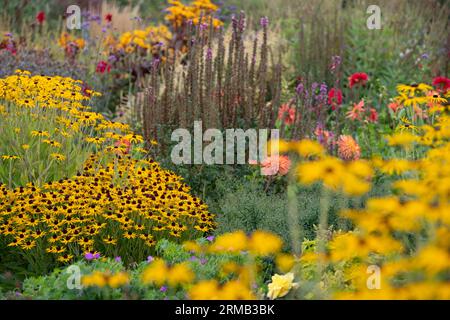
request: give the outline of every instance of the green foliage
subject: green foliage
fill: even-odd
[[[147,261],[131,265],[124,265],[122,261],[106,258],[102,258],[91,261],[82,260],[62,269],[55,269],[48,275],[27,278],[23,283],[23,291],[20,295],[25,298],[41,299],[45,300],[68,299],[165,299],[185,299],[185,291],[181,288],[166,291],[156,286],[143,284],[141,280],[141,274],[148,264]],[[224,281],[226,277],[220,273],[220,266],[229,261],[239,261],[240,257],[226,254],[196,256],[183,249],[181,245],[165,240],[160,240],[157,245],[158,256],[170,264],[180,263],[187,261],[198,280],[215,278]],[[113,274],[124,271],[128,272],[130,279],[129,284],[120,288],[110,288],[84,287],[80,289],[69,289],[67,283],[73,284],[73,265],[78,267],[82,275],[88,275],[95,271],[106,272]],[[206,239],[198,239],[200,243],[207,241]]]

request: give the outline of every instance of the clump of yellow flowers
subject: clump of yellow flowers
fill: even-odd
[[[157,26],[150,26],[145,29],[138,29],[121,34],[117,39],[112,36],[107,37],[105,44],[111,52],[121,52],[130,53],[139,51],[150,52],[157,55],[159,52],[168,48],[170,40],[172,39],[172,34],[166,25],[159,25]]]
[[[318,249],[312,260],[323,266],[319,270],[326,272],[324,267],[344,266],[345,278],[350,287],[342,287],[328,291],[328,295],[335,298],[356,299],[450,299],[450,285],[448,281],[450,268],[450,116],[441,110],[432,123],[421,126],[412,131],[395,133],[387,139],[393,155],[400,154],[385,160],[378,156],[368,160],[344,161],[326,154],[317,143],[307,140],[296,142],[281,142],[279,151],[294,151],[301,157],[293,176],[302,184],[322,183],[323,188],[349,196],[363,196],[370,190],[371,178],[379,176],[390,176],[393,181],[391,187],[391,194],[383,197],[369,198],[362,209],[346,209],[341,211],[341,217],[351,220],[354,226],[352,231],[337,230],[326,244],[323,250]],[[410,96],[405,86],[401,88],[405,105],[418,107],[419,102],[408,100]],[[371,272],[375,269],[379,271],[376,287],[369,284]],[[269,287],[273,289],[279,280],[277,276]],[[323,289],[323,281],[317,281]],[[271,290],[270,296],[278,296]],[[298,261],[306,260],[302,256]]]
[[[98,271],[94,271],[92,274],[86,275],[82,277],[81,282],[83,286],[88,287],[93,287],[93,286],[101,288],[105,287],[116,288],[123,286],[129,283],[130,279],[129,280],[129,275],[125,272],[118,272],[113,274],[107,271],[105,272]]]
[[[30,76],[28,72],[18,71],[17,75],[0,80],[0,98],[6,105],[3,109],[7,114],[1,120],[2,146],[2,161],[8,163],[0,167],[8,171],[0,187],[0,236],[8,246],[22,251],[32,266],[45,257],[54,262],[66,263],[83,254],[99,252],[106,256],[121,256],[127,261],[139,261],[152,252],[156,239],[167,238],[187,240],[214,229],[214,216],[200,199],[189,194],[190,188],[182,182],[182,178],[169,171],[162,169],[152,158],[136,159],[131,156],[131,151],[146,151],[141,148],[130,150],[132,146],[143,141],[142,137],[131,133],[126,125],[105,120],[102,115],[91,111],[81,103],[97,93],[90,91],[84,94],[79,82],[68,78],[37,76]],[[65,169],[83,152],[85,156],[71,172]],[[42,174],[52,169],[65,175],[60,178]],[[16,126],[18,130],[9,133],[4,129]],[[20,179],[11,178],[24,172],[28,174]],[[17,170],[12,170],[12,161]]]
[[[168,2],[172,5],[165,10],[168,12],[164,19],[169,22],[170,22],[175,29],[182,27],[190,20],[195,25],[202,23],[209,23],[212,19],[212,24],[215,28],[223,25],[223,22],[211,16],[220,8],[209,0],[197,0],[193,1],[188,5],[184,5],[181,1],[175,0],[169,0]]]

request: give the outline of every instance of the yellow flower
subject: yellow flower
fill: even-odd
[[[247,249],[247,237],[243,231],[235,231],[237,232],[223,234],[217,237],[214,242],[210,247],[210,250],[214,252],[230,252],[237,253]]]
[[[154,261],[146,268],[142,274],[142,280],[144,284],[155,283],[155,284],[160,286],[164,284],[167,278],[168,272],[169,270],[166,264],[163,260],[159,259],[158,259]]]
[[[58,153],[53,153],[49,156],[54,159],[61,162],[62,161],[63,161],[67,158],[63,155]]]
[[[288,273],[284,275],[282,275],[276,274],[272,276],[272,281],[268,286],[268,290],[267,297],[273,300],[277,298],[283,297],[287,295],[292,288],[294,288],[294,289],[298,287],[298,283],[293,282],[294,278],[294,274],[292,273]]]
[[[188,294],[189,299],[194,300],[215,300],[219,299],[220,291],[218,282],[215,280],[204,280],[195,284],[189,289]]]
[[[418,141],[418,137],[408,132],[401,132],[391,135],[393,136],[387,137],[389,147],[390,146],[399,146],[408,147],[412,145],[413,143]]]
[[[304,157],[317,156],[321,155],[324,153],[324,149],[322,145],[319,143],[315,141],[304,139],[299,142],[295,143],[294,144],[294,150],[296,150],[298,154]]]
[[[220,299],[223,300],[254,300],[255,298],[248,286],[247,286],[242,282],[238,280],[233,280],[224,284],[220,291]]]
[[[50,136],[48,132],[47,131],[43,131],[41,130],[37,131],[33,130],[35,131],[31,131],[31,135],[34,137],[48,137]]]
[[[194,274],[187,264],[188,263],[181,263],[173,266],[170,269],[167,276],[167,281],[169,285],[174,287],[178,285],[182,285],[191,283],[194,278]]]
[[[112,288],[116,288],[120,287],[129,283],[129,277],[127,273],[125,272],[119,272],[113,275],[108,278],[108,285]]]
[[[3,155],[0,157],[4,160],[15,160],[20,159],[20,157],[15,155]]]
[[[29,144],[22,144],[21,148],[22,146],[22,149],[27,150],[31,147],[30,146]]]
[[[285,273],[290,271],[293,267],[295,263],[295,259],[293,255],[289,254],[278,254],[275,261],[278,269],[282,272]]]
[[[81,280],[82,284],[83,285],[87,287],[92,286],[96,286],[101,288],[107,285],[107,280],[104,276],[102,272],[98,271],[96,271],[92,273],[92,274],[84,276]]]
[[[283,244],[282,240],[277,236],[271,233],[259,230],[254,232],[251,236],[249,240],[249,249],[253,254],[263,256],[274,254],[280,251]]]

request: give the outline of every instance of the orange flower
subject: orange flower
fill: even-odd
[[[389,104],[388,107],[391,110],[395,113],[404,106],[401,105],[401,104],[394,102],[393,102]]]
[[[264,175],[274,175],[278,174],[282,175],[286,175],[289,171],[291,165],[291,161],[288,156],[282,155],[281,156],[277,155],[271,155],[261,162],[260,167],[261,165],[261,173]],[[255,160],[250,160],[249,163],[254,165],[257,164]]]
[[[360,147],[357,143],[351,136],[347,135],[340,135],[338,141],[338,153],[341,158],[348,161],[351,160],[355,160],[359,159],[361,154]]]
[[[361,100],[358,104],[354,104],[353,108],[347,114],[347,118],[354,120],[356,119],[360,119],[360,115],[365,111],[364,106],[364,100]]]

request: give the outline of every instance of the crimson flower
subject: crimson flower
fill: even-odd
[[[332,88],[328,93],[328,104],[332,106],[332,110],[335,110],[337,107],[338,106],[342,104],[343,98],[342,91],[338,89]]]
[[[450,79],[442,76],[439,76],[434,78],[432,84],[437,90],[445,92],[450,89]]]
[[[105,15],[105,19],[107,22],[111,22],[112,20],[112,15],[113,14],[109,13]]]
[[[376,123],[378,120],[378,114],[375,108],[370,108],[370,113],[368,117],[368,121],[374,123]]]
[[[46,15],[44,11],[40,11],[36,16],[36,19],[39,24],[41,24],[45,21],[46,17]]]
[[[349,87],[352,88],[357,84],[363,85],[364,86],[368,80],[368,76],[366,73],[362,72],[352,74],[348,79],[349,81]]]
[[[111,65],[109,64],[105,61],[101,60],[102,61],[99,61],[96,68],[96,72],[104,74],[103,73],[107,72],[109,73],[111,69]]]

